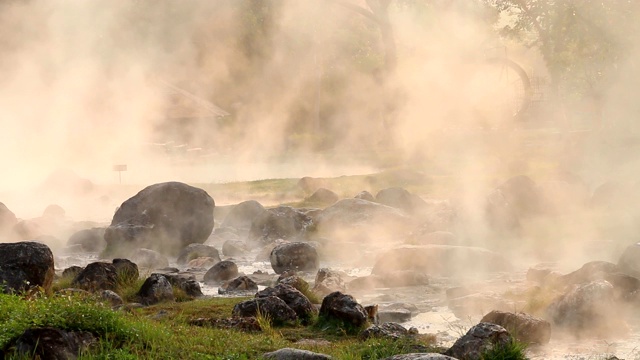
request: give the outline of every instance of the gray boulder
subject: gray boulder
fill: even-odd
[[[254,296],[257,298],[262,298],[271,296],[275,296],[283,300],[290,308],[294,310],[298,318],[302,320],[305,325],[313,318],[313,315],[317,314],[317,310],[307,297],[299,291],[291,286],[284,284],[279,284],[273,287],[269,287],[259,292]]]
[[[43,287],[46,292],[50,291],[55,273],[54,266],[54,257],[49,247],[43,244],[35,242],[18,242],[16,243],[0,243],[0,290],[6,293],[26,291],[35,287]]]
[[[551,326],[549,322],[524,313],[513,313],[494,310],[483,317],[480,322],[491,323],[502,326],[510,332],[518,341],[529,344],[545,344],[549,342],[551,333]]]
[[[217,263],[208,270],[205,274],[203,279],[206,284],[215,284],[230,280],[235,278],[239,275],[237,266],[234,262],[227,260]]]
[[[400,324],[392,322],[386,322],[381,324],[375,324],[362,331],[359,336],[363,339],[373,338],[371,337],[398,339],[414,334]]]
[[[229,257],[234,256],[240,256],[245,255],[248,251],[247,245],[244,241],[231,239],[224,242],[222,246],[222,252],[224,255]]]
[[[193,243],[203,243],[211,233],[214,225],[213,211],[216,203],[204,190],[177,182],[168,182],[151,185],[123,203],[115,213],[110,226],[106,229],[105,238],[107,245],[107,252],[111,254],[125,253],[133,248],[149,248],[170,254],[175,254],[186,245]]]
[[[309,197],[305,198],[305,202],[320,205],[331,205],[339,200],[339,196],[334,192],[325,188],[319,188]]]
[[[374,202],[375,200],[374,196],[369,192],[367,191],[363,191],[359,193],[353,198],[358,199],[365,200],[367,201]]]
[[[283,300],[275,296],[265,297],[257,298],[241,302],[235,305],[232,312],[233,317],[256,317],[259,311],[261,315],[268,317],[275,325],[279,325],[291,322],[295,322],[297,318],[295,311],[288,306]]]
[[[106,228],[93,228],[89,229],[85,229],[75,232],[69,239],[66,246],[80,245],[84,252],[99,252],[105,249],[106,245],[106,241],[104,240],[104,236]]]
[[[323,296],[336,291],[346,292],[346,285],[340,273],[327,268],[320,268],[316,274],[314,286],[312,290],[315,293]]]
[[[452,347],[447,350],[444,354],[462,360],[478,360],[482,359],[482,354],[487,351],[499,346],[506,346],[513,341],[511,336],[507,330],[500,326],[495,324],[481,322],[473,327],[462,337],[457,340]]]
[[[167,301],[174,301],[174,294],[172,285],[164,275],[155,273],[147,278],[141,287],[137,294],[142,304],[147,305],[151,305]]]
[[[57,360],[68,359],[76,359],[84,351],[97,342],[95,336],[89,332],[77,331],[67,331],[50,327],[42,328],[31,328],[24,331],[7,349],[12,349],[12,353],[20,358],[47,359]]]
[[[307,231],[312,229],[313,222],[311,218],[299,210],[286,206],[281,206],[276,208],[270,209],[258,216],[253,222],[249,232],[249,239],[255,242],[262,243],[269,243],[279,239],[290,240],[294,241],[306,238]]]
[[[258,286],[256,282],[250,278],[246,276],[241,276],[226,282],[218,288],[218,293],[222,295],[227,294],[231,294],[238,293],[242,294],[249,293],[254,293],[258,291]]]
[[[140,268],[149,269],[158,269],[165,268],[169,266],[169,262],[167,257],[153,250],[142,248],[134,251],[131,256],[131,260],[137,264]]]
[[[295,242],[276,246],[272,251],[270,257],[271,266],[277,274],[281,274],[287,271],[316,271],[319,267],[319,261],[318,254],[315,248],[307,243]]]
[[[335,292],[328,295],[323,299],[319,314],[320,318],[330,319],[334,319],[357,328],[364,326],[367,321],[367,314],[363,306],[358,303],[351,295],[344,294],[340,292]]]
[[[129,260],[117,258],[112,260],[112,263],[115,267],[118,278],[118,282],[122,284],[130,284],[138,280],[139,276],[139,270],[136,264]]]
[[[115,290],[118,284],[118,275],[116,267],[113,264],[104,262],[95,262],[87,265],[73,280],[72,285],[84,290],[90,291],[107,290]]]
[[[414,215],[427,209],[427,203],[417,195],[413,194],[402,188],[393,187],[381,190],[376,195],[375,201],[382,204],[403,210],[405,213]]]
[[[313,352],[307,350],[303,350],[290,348],[285,348],[275,351],[263,354],[263,359],[284,360],[329,360],[333,358],[330,356]]]
[[[201,257],[209,257],[220,261],[220,256],[218,251],[215,247],[202,244],[194,243],[188,245],[180,251],[177,259],[177,263],[181,265],[187,264],[191,260]]]
[[[193,298],[203,296],[203,294],[199,283],[193,275],[179,274],[162,274],[169,282],[173,287],[180,289],[188,296]]]
[[[250,229],[254,220],[265,213],[266,209],[258,202],[254,200],[248,200],[250,201],[245,201],[233,206],[229,213],[225,217],[221,227],[225,228],[229,227],[246,231]]]

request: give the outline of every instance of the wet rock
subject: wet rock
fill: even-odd
[[[399,339],[410,335],[410,331],[398,323],[390,322],[385,322],[385,323],[373,325],[362,331],[359,336],[363,339],[373,338],[371,337],[384,338]]]
[[[77,245],[81,245],[83,252],[100,252],[104,250],[106,246],[106,241],[104,240],[104,236],[106,228],[92,228],[90,229],[85,229],[75,232],[69,239],[67,243],[68,246]]]
[[[404,354],[396,355],[382,359],[383,360],[458,360],[452,357],[436,353],[411,353],[409,354]]]
[[[79,273],[74,279],[72,283],[73,285],[85,290],[94,292],[100,290],[115,290],[118,283],[118,277],[116,268],[113,264],[104,262],[95,262],[87,265],[82,272]]]
[[[235,305],[232,312],[233,316],[242,317],[256,317],[259,311],[262,315],[270,318],[274,325],[278,325],[296,321],[297,317],[295,311],[288,306],[283,300],[275,296],[257,298],[241,302]]]
[[[43,244],[35,242],[19,242],[15,243],[0,243],[0,290],[6,293],[26,291],[35,287],[42,287],[46,292],[50,291],[55,273],[53,255],[49,247]]]
[[[167,257],[153,250],[142,248],[134,251],[132,257],[131,255],[131,260],[137,264],[140,268],[149,269],[158,269],[165,268],[169,266],[169,262]]]
[[[258,202],[254,200],[248,200],[240,203],[232,207],[232,208],[222,223],[222,227],[228,227],[248,231],[251,227],[254,220],[265,213],[266,209]]]
[[[556,300],[548,307],[547,314],[554,324],[568,329],[578,336],[609,336],[626,332],[627,328],[618,311],[614,299],[614,288],[608,281],[598,280],[592,282],[576,286],[571,289]]]
[[[272,296],[276,296],[282,300],[293,310],[294,310],[298,318],[302,320],[304,324],[308,324],[315,314],[317,314],[317,310],[308,298],[299,291],[291,286],[284,284],[279,284],[273,287],[269,287],[259,292],[254,296],[257,298],[263,298]]]
[[[122,298],[116,293],[114,291],[108,290],[102,290],[104,291],[100,292],[100,297],[105,300],[108,301],[111,306],[115,306],[122,305],[124,302]]]
[[[378,275],[395,271],[404,271],[409,270],[423,272],[429,275],[437,275],[448,276],[475,273],[473,274],[507,271],[512,267],[509,261],[501,255],[483,248],[458,246],[438,245],[428,245],[418,246],[404,245],[398,248],[389,250],[382,254],[376,262],[371,273]]]
[[[245,255],[248,251],[248,247],[243,241],[239,240],[228,240],[223,243],[222,248],[222,253],[226,256],[240,256]]]
[[[364,308],[350,295],[344,294],[340,292],[335,292],[328,295],[323,299],[319,314],[320,318],[334,319],[345,323],[355,327],[361,327],[365,325],[367,320],[367,315]]]
[[[238,276],[238,268],[236,264],[231,261],[226,260],[217,263],[206,272],[204,276],[204,282],[207,284],[215,284],[230,280]]]
[[[371,202],[374,202],[375,200],[374,196],[369,192],[367,191],[363,191],[359,193],[353,198],[357,199],[364,200]]]
[[[278,239],[282,239],[294,241],[306,238],[307,230],[312,228],[312,219],[301,211],[287,206],[282,206],[268,210],[257,217],[253,222],[249,232],[249,239],[262,244],[272,242]]]
[[[229,281],[220,286],[218,290],[219,294],[248,293],[254,293],[258,291],[258,285],[250,278],[246,276],[241,276]]]
[[[13,349],[13,353],[21,358],[48,359],[58,360],[69,359],[75,359],[80,356],[81,352],[87,350],[92,344],[96,343],[96,339],[90,332],[81,332],[67,331],[45,326],[44,328],[34,328],[25,330],[25,332],[17,338],[13,344],[7,347],[7,349]]]
[[[112,260],[112,263],[115,267],[118,278],[119,283],[124,284],[130,284],[138,280],[139,274],[138,266],[134,263],[127,259],[123,259],[117,258]]]
[[[511,333],[518,341],[529,344],[546,344],[549,342],[551,333],[551,326],[549,322],[521,312],[517,313],[506,312],[494,310],[484,316],[480,321],[484,323],[492,323],[501,326]]]
[[[284,244],[276,246],[272,251],[270,257],[271,266],[277,274],[292,270],[299,271],[316,271],[319,267],[319,261],[318,254],[315,248],[307,243],[295,242],[294,243]]]
[[[263,359],[284,360],[327,360],[334,359],[330,356],[313,352],[306,350],[297,349],[289,348],[284,348],[276,351],[271,352],[263,354]]]
[[[191,260],[201,257],[209,257],[220,261],[220,256],[218,251],[215,247],[202,244],[194,243],[190,244],[180,251],[180,253],[177,259],[177,263],[181,265],[187,264]]]
[[[495,324],[481,322],[473,327],[462,337],[457,340],[452,347],[447,350],[444,354],[462,360],[478,360],[482,359],[482,354],[487,351],[497,346],[506,346],[512,341],[512,337],[507,330],[500,326]]]
[[[327,268],[322,268],[318,270],[315,279],[314,286],[312,290],[315,293],[324,296],[336,291],[345,292],[346,290],[346,285],[340,273]]]
[[[62,275],[61,273],[62,278],[66,278],[73,279],[81,272],[85,269],[84,268],[79,266],[71,266],[63,270]]]
[[[123,203],[115,213],[110,226],[106,229],[105,236],[108,253],[126,253],[127,249],[138,248],[149,248],[175,255],[182,248],[192,243],[203,243],[211,233],[214,225],[213,213],[215,205],[214,200],[203,190],[178,182],[168,182],[151,185]]]
[[[305,198],[305,202],[310,203],[324,205],[331,205],[339,200],[339,196],[332,191],[325,188],[319,188],[309,197]]]
[[[188,296],[193,298],[203,296],[203,294],[199,282],[196,281],[195,276],[191,275],[181,274],[162,274],[169,282],[172,286],[180,289]]]
[[[137,294],[142,304],[147,305],[151,305],[167,301],[174,301],[174,295],[172,285],[165,276],[161,274],[157,274],[153,273],[147,278],[141,287]]]

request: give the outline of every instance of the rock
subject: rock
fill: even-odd
[[[222,249],[222,253],[226,256],[241,256],[247,253],[248,249],[246,245],[243,241],[239,240],[228,240],[223,243]]]
[[[203,190],[178,182],[169,182],[151,185],[123,203],[115,213],[110,226],[106,229],[105,238],[107,245],[107,253],[125,253],[133,248],[149,248],[171,254],[175,254],[183,247],[193,243],[203,243],[211,233],[214,225],[213,213],[215,205],[214,200]]]
[[[383,360],[458,360],[452,357],[436,353],[410,353],[408,354],[404,354],[396,355],[382,359]]]
[[[312,226],[312,219],[301,211],[287,206],[282,206],[268,210],[257,217],[252,224],[249,233],[249,239],[262,244],[272,242],[278,239],[282,239],[294,241],[304,239]]]
[[[106,228],[92,228],[90,229],[84,229],[76,232],[71,236],[67,242],[67,246],[77,245],[81,245],[83,252],[100,252],[104,250],[106,246],[106,242],[104,239],[104,235]]]
[[[320,318],[334,319],[345,323],[357,328],[364,326],[367,320],[367,315],[362,305],[358,304],[352,296],[339,292],[335,292],[328,295],[323,299],[319,314]]]
[[[315,221],[318,235],[333,239],[342,239],[349,238],[354,235],[361,235],[364,230],[369,234],[375,235],[378,240],[383,241],[389,238],[396,238],[398,233],[403,233],[414,226],[415,222],[400,210],[392,207],[360,199],[343,199],[324,209],[315,217]]]
[[[131,257],[131,260],[137,264],[140,268],[149,269],[158,269],[165,268],[169,266],[169,262],[167,258],[163,255],[155,251],[148,249],[141,248],[136,250]]]
[[[317,353],[306,350],[297,349],[289,348],[284,348],[276,351],[271,352],[263,354],[263,359],[284,360],[329,360],[333,357],[326,355]]]
[[[62,207],[56,204],[52,204],[47,206],[43,212],[43,213],[42,217],[57,221],[62,220],[65,218],[66,212]]]
[[[282,300],[296,313],[297,317],[303,321],[303,324],[307,324],[312,320],[313,315],[317,314],[317,310],[307,297],[299,291],[291,286],[284,284],[279,284],[273,287],[269,287],[259,292],[254,296],[257,298],[263,298],[272,296],[276,296]]]
[[[505,298],[502,294],[498,294],[489,292],[481,292],[455,298],[448,300],[447,305],[452,312],[460,319],[466,318],[480,314],[485,313],[487,309],[493,309],[507,311],[516,307],[516,305],[511,301]]]
[[[381,204],[400,209],[409,214],[416,214],[426,209],[427,203],[418,196],[410,193],[406,189],[394,187],[381,190],[376,194],[375,201]]]
[[[204,282],[207,284],[215,284],[219,283],[236,278],[239,274],[237,265],[231,261],[226,260],[217,263],[206,272],[204,276]]]
[[[521,219],[536,215],[543,213],[545,209],[543,209],[544,202],[536,184],[532,179],[524,175],[519,175],[509,179],[499,186],[497,188],[503,195],[514,211],[516,216]]]
[[[254,200],[250,200],[239,203],[233,207],[224,219],[221,227],[229,227],[242,230],[249,230],[254,220],[265,213],[266,209],[258,202]]]
[[[273,242],[269,244],[266,244],[259,252],[256,256],[255,262],[256,261],[270,261],[270,256],[272,251],[276,246],[290,243],[290,242],[282,239],[278,239]]]
[[[8,209],[4,203],[0,202],[0,238],[5,235],[9,234],[17,223],[17,219],[14,213]]]
[[[255,317],[233,317],[231,318],[200,318],[189,321],[189,325],[198,326],[205,326],[224,329],[230,329],[248,332],[257,332],[262,331],[260,325]]]
[[[405,287],[410,286],[429,285],[429,277],[425,273],[417,271],[409,270],[405,270],[403,271],[395,271],[383,274],[381,279],[383,286],[392,288],[395,287]]]
[[[378,325],[373,325],[362,331],[359,336],[364,340],[373,337],[386,338],[399,339],[410,335],[409,331],[404,327],[398,323],[390,322],[386,322]]]
[[[478,360],[482,359],[482,354],[487,351],[497,346],[506,346],[512,341],[512,337],[507,330],[500,326],[495,324],[481,322],[473,327],[462,337],[457,340],[452,347],[447,350],[444,354],[462,360]]]
[[[385,309],[378,311],[378,320],[380,323],[395,322],[400,323],[410,321],[412,317],[411,311],[406,309]]]
[[[281,284],[288,285],[296,289],[301,292],[306,293],[310,287],[307,281],[300,277],[296,275],[290,275],[290,273],[285,273],[279,277],[276,281],[277,284]]]
[[[189,263],[185,266],[189,269],[208,269],[210,268],[219,262],[218,260],[213,258],[207,257],[200,257],[189,261]]]
[[[307,243],[295,242],[276,246],[272,251],[270,257],[271,266],[277,274],[282,274],[283,272],[292,270],[297,271],[316,271],[319,267],[319,261],[318,254],[315,248]]]
[[[174,301],[174,295],[172,285],[165,276],[165,275],[154,273],[149,276],[145,281],[136,295],[140,298],[140,302],[145,305],[151,305],[167,301]]]
[[[27,291],[35,287],[42,287],[46,293],[50,291],[55,273],[53,255],[49,247],[43,244],[35,242],[19,242],[15,243],[0,243],[0,290],[6,293]]]
[[[507,271],[511,268],[511,264],[501,255],[483,248],[458,246],[438,245],[428,245],[418,246],[404,245],[398,248],[389,250],[380,256],[373,267],[372,273],[377,275],[399,271],[411,270],[425,273],[429,275],[435,275],[448,276],[464,274],[473,274]]]
[[[21,358],[48,359],[75,359],[96,342],[96,338],[90,332],[71,331],[67,331],[49,327],[35,328],[28,329],[17,338],[13,344],[7,347],[7,349],[14,349],[14,354]]]
[[[129,284],[133,283],[139,279],[139,273],[138,266],[134,263],[127,259],[123,259],[117,258],[112,260],[112,263],[116,269],[116,271],[118,278],[118,282],[122,284]]]
[[[312,195],[308,197],[303,200],[307,203],[323,205],[331,205],[339,200],[339,196],[332,191],[325,188],[318,188]]]
[[[90,291],[107,290],[115,290],[118,283],[118,277],[116,267],[112,264],[104,262],[95,262],[87,265],[82,272],[79,273],[73,280],[72,285],[76,286],[84,290]]]
[[[283,300],[275,296],[257,298],[241,302],[235,305],[232,312],[233,316],[242,317],[257,317],[258,311],[264,316],[270,318],[274,325],[279,325],[290,322],[295,322],[297,318],[295,311],[290,308]]]
[[[219,260],[220,262],[220,258],[218,250],[212,246],[201,244],[193,243],[195,244],[190,244],[180,251],[177,261],[178,264],[183,265],[187,263],[191,260],[201,257],[208,257]]]
[[[81,272],[85,269],[84,268],[79,266],[71,266],[65,269],[64,269],[61,275],[62,278],[66,278],[73,279]]]
[[[104,291],[100,292],[100,297],[105,300],[109,302],[111,306],[115,306],[122,305],[124,302],[122,298],[116,293],[114,291],[108,290],[102,290]]]
[[[353,198],[357,199],[364,200],[371,202],[374,202],[375,200],[374,196],[369,192],[367,191],[363,191],[359,193]]]
[[[241,276],[229,281],[220,286],[218,290],[219,294],[246,293],[254,293],[258,291],[258,285],[250,278],[246,276]]]
[[[640,279],[640,243],[636,243],[627,247],[619,259],[617,264],[620,271],[624,273],[635,277]]]
[[[319,188],[327,186],[327,181],[324,179],[308,177],[303,177],[298,181],[297,185],[303,192],[307,194],[311,194]]]
[[[517,313],[506,312],[494,310],[484,316],[480,322],[499,325],[506,329],[519,341],[528,344],[546,344],[549,342],[551,333],[551,326],[549,322],[521,312]]]
[[[374,289],[378,287],[383,287],[383,282],[382,277],[375,275],[371,275],[369,276],[359,277],[352,280],[347,284],[347,289],[350,291],[366,291]]]
[[[554,324],[568,329],[578,336],[609,336],[627,332],[627,328],[621,318],[614,300],[614,288],[610,283],[604,280],[598,280],[574,287],[554,301],[547,309],[547,314]]]
[[[203,296],[202,290],[198,281],[196,281],[195,276],[191,275],[171,274],[162,274],[169,282],[172,286],[180,289],[188,296],[193,298]]]
[[[604,261],[592,261],[587,263],[586,263],[579,269],[573,272],[563,276],[559,279],[561,283],[566,285],[581,284],[597,280],[603,279],[606,274],[613,273],[618,271],[618,265]]]
[[[312,290],[313,292],[322,296],[328,295],[330,293],[337,291],[346,292],[346,285],[340,274],[336,271],[331,270],[327,268],[320,268],[316,274],[314,286]]]
[[[22,220],[17,223],[14,227],[12,231],[19,240],[26,240],[35,239],[43,235],[43,230],[41,225],[37,222],[33,220]]]

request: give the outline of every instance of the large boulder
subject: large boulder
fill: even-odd
[[[239,274],[237,265],[234,262],[227,260],[218,262],[218,263],[213,266],[205,273],[203,281],[207,284],[215,284],[227,281],[235,278]]]
[[[7,348],[12,349],[12,353],[20,358],[61,360],[66,359],[75,359],[96,342],[95,336],[89,332],[75,331],[67,331],[50,327],[32,328],[26,330]]]
[[[458,246],[438,245],[431,245],[417,246],[405,245],[398,248],[389,250],[381,254],[373,267],[372,274],[380,275],[397,271],[414,271],[423,272],[429,275],[436,275],[449,276],[463,274],[472,274],[507,271],[512,267],[508,260],[499,254],[483,248]]]
[[[213,214],[215,203],[206,191],[178,182],[169,182],[151,185],[123,203],[115,213],[110,226],[106,229],[105,238],[107,245],[107,252],[116,254],[134,248],[149,248],[174,255],[182,248],[191,243],[203,243],[211,233],[214,225],[214,218]]]
[[[311,218],[299,210],[286,206],[281,206],[276,208],[270,209],[256,217],[252,224],[249,233],[250,240],[260,243],[269,243],[278,239],[293,240],[300,240],[306,238],[307,232],[312,230],[313,222]]]
[[[117,276],[118,278],[118,282],[122,284],[130,284],[138,280],[139,276],[139,270],[137,265],[131,261],[127,259],[116,258],[112,260],[112,263],[116,269]]]
[[[277,245],[271,252],[270,258],[271,266],[277,274],[281,274],[287,271],[316,271],[319,267],[319,261],[318,254],[315,248],[308,243],[298,242]]]
[[[274,324],[278,325],[290,322],[295,322],[297,318],[295,311],[288,306],[283,300],[275,296],[265,297],[257,298],[241,302],[235,305],[232,312],[232,316],[243,317],[256,317],[259,313],[271,319]]]
[[[483,359],[482,354],[496,347],[505,347],[513,341],[511,336],[505,328],[495,324],[481,322],[473,327],[462,337],[457,340],[452,347],[447,350],[444,354],[462,360],[478,360]]]
[[[151,305],[161,302],[174,300],[174,294],[172,285],[164,275],[155,273],[147,278],[141,287],[137,294],[142,304]]]
[[[336,320],[357,328],[363,327],[367,321],[367,314],[363,306],[358,303],[351,295],[344,294],[340,292],[335,292],[328,295],[323,299],[319,314],[319,317],[329,320]]]
[[[247,245],[244,241],[236,239],[231,239],[225,241],[222,246],[222,252],[225,256],[229,257],[234,256],[240,256],[245,255],[248,251]]]
[[[259,292],[254,296],[257,298],[263,298],[271,296],[275,296],[283,300],[290,308],[294,310],[298,318],[302,320],[304,324],[308,323],[317,312],[317,310],[307,297],[299,291],[291,286],[284,284],[279,284],[273,287],[269,287]]]
[[[177,263],[181,265],[187,264],[191,260],[201,257],[209,257],[220,261],[220,256],[218,251],[215,247],[207,245],[195,243],[194,244],[190,244],[180,251],[177,259]]]
[[[43,287],[46,292],[50,291],[55,273],[54,264],[54,257],[49,247],[43,244],[35,242],[19,242],[17,243],[0,243],[0,290],[6,293],[11,292],[20,292],[28,290],[35,287]]]
[[[80,245],[83,252],[98,252],[102,251],[106,247],[106,243],[104,239],[104,236],[106,228],[93,228],[89,229],[84,229],[72,234],[67,243],[67,246]]]
[[[481,322],[499,325],[506,329],[519,341],[528,344],[545,344],[549,342],[551,333],[551,326],[549,322],[521,312],[517,313],[506,312],[494,310],[484,316],[481,320]]]
[[[283,348],[281,349],[263,354],[263,359],[280,360],[331,360],[333,357],[326,355],[317,353],[306,350],[297,349],[291,348]]]
[[[336,291],[346,292],[346,285],[340,273],[336,271],[326,268],[322,268],[318,270],[315,279],[314,286],[312,290],[315,293],[324,296]]]
[[[331,205],[339,200],[339,196],[334,192],[325,188],[319,188],[309,197],[305,198],[305,202],[309,204],[324,205]]]
[[[410,331],[398,323],[390,322],[379,324],[375,324],[362,331],[359,336],[363,339],[374,338],[372,337],[382,338],[399,339],[411,335]]]
[[[169,261],[167,257],[153,250],[142,248],[134,251],[131,256],[131,260],[137,264],[140,268],[149,269],[158,269],[165,268],[169,266]]]
[[[389,206],[397,208],[402,210],[408,214],[416,214],[426,209],[428,205],[423,199],[416,195],[409,192],[402,188],[395,187],[381,190],[376,194],[376,202]]]
[[[617,264],[619,269],[624,273],[635,277],[640,278],[640,243],[636,243],[629,246],[625,249],[623,253],[620,257]]]
[[[194,298],[197,297],[203,296],[200,284],[193,275],[179,274],[162,274],[169,282],[173,287],[182,290],[186,295]]]
[[[113,264],[104,262],[95,262],[87,265],[74,279],[72,283],[75,286],[81,289],[89,291],[108,290],[115,290],[118,284],[118,275],[116,267]]]
[[[0,201],[0,237],[5,235],[12,231],[13,227],[18,223],[17,219],[14,213],[6,207],[7,206]]]
[[[226,216],[222,224],[222,227],[229,227],[244,230],[249,230],[251,227],[254,220],[265,213],[266,209],[258,202],[254,200],[248,200],[235,205]]]

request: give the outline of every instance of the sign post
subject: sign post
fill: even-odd
[[[122,183],[121,178],[121,174],[123,171],[127,171],[127,166],[126,164],[122,164],[120,165],[115,165],[113,166],[113,170],[118,172],[119,176],[119,181],[120,185]]]

